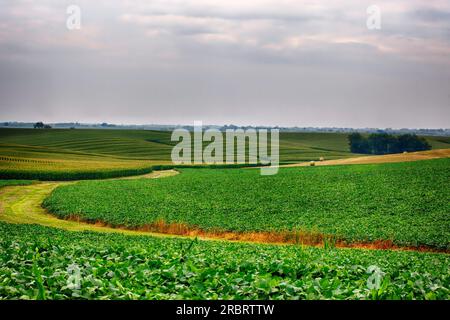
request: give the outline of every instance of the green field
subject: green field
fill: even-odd
[[[403,163],[343,166],[284,168],[275,176],[261,176],[256,169],[183,169],[179,175],[167,179],[114,181],[86,181],[71,185],[58,187],[44,203],[45,207],[58,216],[64,218],[75,215],[92,222],[103,221],[115,226],[134,228],[157,223],[161,221],[168,223],[184,223],[191,227],[204,230],[245,232],[260,231],[279,231],[300,230],[335,235],[339,240],[372,242],[378,240],[392,240],[396,245],[425,246],[450,249],[450,205],[448,197],[450,193],[450,159],[442,159]]]
[[[450,299],[450,273],[449,268],[450,256],[441,254],[372,250],[304,248],[300,246],[275,246],[175,239],[164,239],[63,231],[37,226],[0,223],[0,299]],[[67,280],[79,269],[80,278],[79,287],[72,287],[76,282]],[[376,280],[373,268],[379,268],[379,289],[371,289]]]
[[[38,130],[32,129],[12,129],[0,128],[0,178],[15,179],[59,180],[96,179],[135,175],[149,172],[157,165],[171,165],[170,153],[176,142],[170,141],[171,132],[165,131],[86,129],[79,130],[61,129]],[[304,161],[317,160],[322,157],[326,159],[336,159],[352,157],[358,155],[350,153],[347,141],[347,134],[335,133],[280,133],[280,163],[294,163]],[[435,148],[450,148],[450,137],[426,137],[430,144]]]
[[[171,132],[167,131],[88,129],[75,130],[65,129],[36,130],[32,129],[10,129],[0,128],[1,143],[0,148],[0,156],[12,156],[42,159],[64,158],[78,160],[80,156],[85,156],[93,160],[104,157],[108,159],[116,158],[116,159],[156,161],[162,163],[170,161],[171,148],[177,143],[170,140]],[[347,133],[293,133],[280,132],[280,154],[282,162],[298,162],[304,160],[317,160],[321,155],[329,159],[341,158],[351,156],[347,140]],[[450,137],[426,137],[428,142],[432,145],[433,149],[450,148]]]
[[[281,168],[275,176],[261,176],[259,169],[179,168],[180,175],[174,171],[126,180],[109,180],[39,183],[30,179],[51,180],[99,179],[136,175],[171,166],[170,152],[174,143],[170,141],[170,132],[127,130],[62,130],[0,129],[0,189],[1,202],[0,207],[0,300],[5,299],[444,299],[450,299],[450,211],[449,196],[450,158],[402,163]],[[358,156],[349,152],[345,134],[325,133],[281,133],[280,160],[285,163],[324,159],[336,159]],[[301,238],[293,244],[284,245],[205,240],[148,233],[149,226],[163,223],[208,232],[228,232],[232,235],[262,233],[292,235],[324,235],[314,248]],[[359,244],[367,248],[378,239],[411,249],[439,250],[447,253],[389,250],[340,249],[336,246]],[[433,148],[449,148],[450,138],[427,137]],[[80,287],[70,286],[74,270],[80,270]],[[55,218],[80,218],[97,225]],[[135,231],[110,228],[103,224],[140,230]],[[50,216],[43,206],[55,214]]]
[[[44,130],[24,129],[0,129],[0,178],[9,179],[66,180],[99,179],[144,174],[161,165],[171,165],[171,151],[176,142],[171,141],[171,131],[117,130],[81,130],[59,129]],[[280,154],[281,161],[286,163],[317,159],[324,156],[328,159],[343,158],[355,156],[349,152],[345,134],[308,133],[281,133]]]
[[[93,157],[100,157],[131,160],[155,161],[161,163],[170,162],[170,154],[173,146],[177,143],[170,140],[171,132],[167,131],[121,130],[70,130],[58,129],[44,130],[22,129],[0,129],[1,144],[0,149],[0,154],[6,156],[15,156],[45,159],[54,158],[54,152],[58,157],[67,158],[82,156]],[[327,156],[331,159],[340,157],[350,156],[349,150],[345,134],[329,133],[280,133],[280,148],[281,162],[294,162],[317,159],[321,156]]]

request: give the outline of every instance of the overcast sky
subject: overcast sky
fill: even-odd
[[[301,0],[163,0],[140,0],[0,0],[0,121],[84,122],[190,124],[196,119],[211,124],[365,127],[416,127],[450,128],[450,1],[386,0],[305,1]],[[78,5],[81,9],[81,30],[69,30],[66,26],[68,5]],[[369,30],[366,25],[368,5],[377,5],[381,12],[381,29]]]

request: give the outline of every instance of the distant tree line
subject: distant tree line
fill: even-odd
[[[425,139],[414,134],[407,134],[396,136],[384,133],[376,134],[371,134],[366,137],[358,133],[351,133],[348,137],[351,152],[355,153],[370,154],[388,154],[419,151],[430,150],[431,148],[430,144]]]

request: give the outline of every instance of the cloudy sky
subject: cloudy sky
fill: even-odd
[[[386,0],[306,1],[298,0],[76,0],[0,0],[0,121],[74,121],[85,122],[191,124],[195,119],[211,124],[366,127],[417,127],[450,128],[450,0]],[[78,5],[81,10],[81,29],[69,30],[66,26],[68,5]],[[375,4],[381,12],[381,29],[367,29],[367,7]]]

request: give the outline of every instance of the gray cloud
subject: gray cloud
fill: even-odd
[[[422,9],[412,10],[412,16],[416,18],[421,19],[427,22],[437,23],[439,22],[443,22],[447,24],[450,19],[450,11],[436,10],[438,9],[429,8],[426,8]]]
[[[309,126],[449,127],[450,107],[448,88],[450,81],[450,20],[446,19],[450,5],[444,1],[431,4],[418,1],[379,1],[382,17],[382,30],[366,29],[366,11],[369,1],[339,1],[325,6],[311,1],[234,0],[210,2],[205,0],[189,1],[58,1],[0,0],[0,120],[101,121],[124,123],[184,123],[201,120],[206,123],[269,124]],[[65,28],[66,8],[68,4],[79,4],[82,10],[82,29],[70,32]]]

